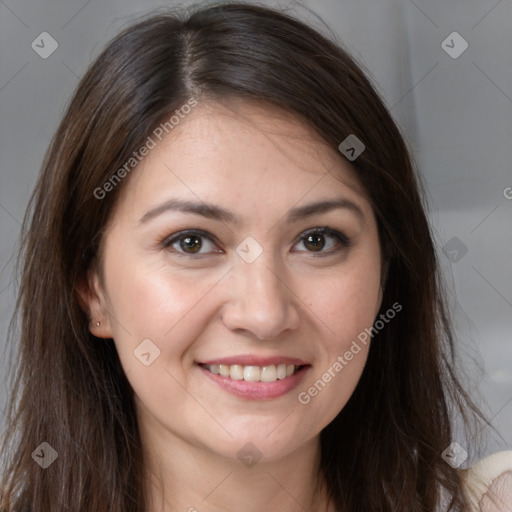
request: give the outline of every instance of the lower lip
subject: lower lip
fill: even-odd
[[[250,400],[270,400],[284,395],[298,386],[308,371],[310,367],[309,365],[304,366],[289,377],[271,382],[262,382],[260,381],[250,382],[243,380],[236,380],[213,373],[199,365],[199,367],[205,374],[210,379],[228,392],[238,397]]]

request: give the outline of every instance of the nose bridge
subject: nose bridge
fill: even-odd
[[[250,300],[254,299],[255,303],[267,304],[273,301],[283,302],[286,298],[287,290],[283,283],[284,271],[280,272],[272,258],[260,256],[259,259],[250,264],[245,263],[241,263],[238,270],[241,277],[246,283],[248,293],[247,298]]]
[[[264,251],[251,263],[238,256],[232,271],[234,281],[232,301],[225,316],[224,321],[228,327],[242,329],[250,331],[260,339],[269,339],[275,337],[283,330],[297,328],[299,317],[293,293],[285,280],[285,273],[282,267],[270,251]]]

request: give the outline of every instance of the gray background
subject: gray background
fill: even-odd
[[[481,455],[512,447],[512,221],[512,0],[339,0],[321,0],[302,3],[265,2],[272,6],[293,6],[293,11],[325,32],[325,27],[307,9],[319,14],[371,74],[378,88],[405,135],[425,180],[432,222],[455,316],[462,362],[470,376],[469,389],[483,394],[483,408],[500,434],[488,431],[490,441]],[[155,7],[190,5],[186,2],[98,0],[0,0],[0,217],[1,235],[0,258],[0,410],[6,406],[5,342],[16,293],[16,278],[13,274],[13,260],[22,217],[45,151],[74,88],[89,64],[110,38],[135,17]],[[56,52],[43,60],[30,45],[43,32],[48,32],[59,43]],[[470,46],[455,59],[443,49],[442,42],[456,30]],[[457,52],[462,46],[448,37],[447,43]]]

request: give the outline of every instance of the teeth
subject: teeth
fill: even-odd
[[[282,379],[286,378],[286,365],[284,364],[279,364],[277,367],[277,377],[278,379]]]
[[[234,380],[244,380],[250,382],[275,382],[277,379],[281,380],[294,374],[294,373],[298,367],[294,365],[288,365],[284,364],[264,366],[265,367],[253,366],[231,365],[217,365],[204,365],[208,370],[215,374],[230,378]]]
[[[243,366],[239,365],[231,365],[230,368],[229,377],[234,380],[242,380],[244,377],[244,370]]]
[[[245,366],[243,370],[243,379],[246,381],[252,381],[250,382],[260,381],[261,374],[261,370],[260,367],[256,366]]]
[[[270,365],[272,366],[266,366],[261,368],[261,373],[260,380],[263,382],[273,382],[277,380],[277,370],[275,365]]]

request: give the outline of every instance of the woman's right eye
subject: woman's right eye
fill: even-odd
[[[187,230],[175,234],[163,241],[162,246],[165,248],[171,248],[180,255],[186,256],[201,255],[211,253],[218,253],[223,252],[220,250],[200,251],[206,246],[216,247],[213,241],[213,237],[204,231],[196,230]],[[206,239],[206,245],[204,242]]]

